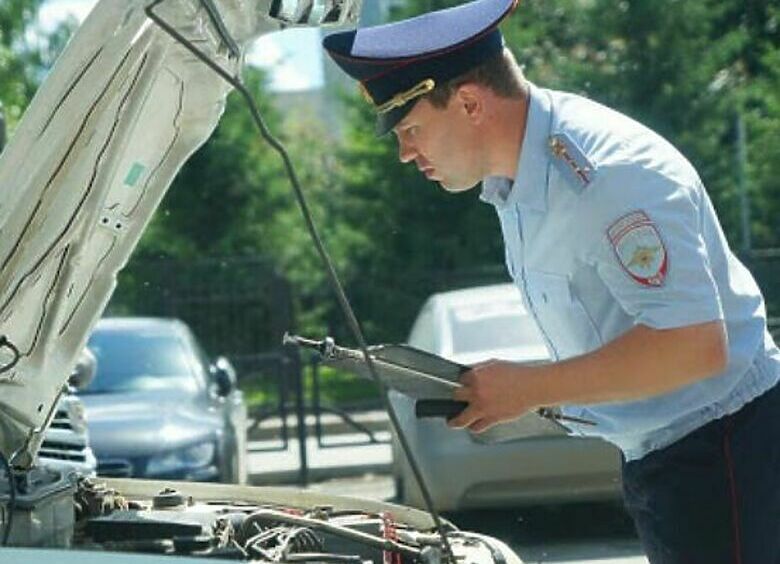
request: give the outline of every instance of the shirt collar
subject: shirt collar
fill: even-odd
[[[484,178],[480,198],[484,201],[500,208],[514,203],[540,211],[547,211],[547,179],[549,160],[548,141],[551,129],[552,111],[550,98],[546,93],[529,82],[529,105],[524,139],[514,182],[509,178],[493,176]]]
[[[493,205],[497,207],[501,207],[505,205],[513,186],[513,182],[509,177],[494,176],[490,176],[483,179],[482,184],[482,189],[480,195],[480,199],[485,202]]]

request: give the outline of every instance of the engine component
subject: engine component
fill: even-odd
[[[192,505],[192,497],[186,497],[174,488],[166,488],[153,498],[153,508],[158,509],[168,509],[180,507],[186,505]]]
[[[18,481],[13,514],[13,523],[9,535],[9,544],[15,546],[67,548],[71,546],[74,527],[74,514],[73,497],[76,485],[60,473],[40,468],[34,468],[24,474],[24,480]],[[10,498],[10,490],[8,480],[3,480],[0,484],[0,503],[6,508]],[[3,524],[10,517],[4,514]]]
[[[87,478],[82,478],[78,482],[74,498],[76,517],[76,521],[80,522],[90,517],[106,515],[116,510],[125,510],[129,508],[128,502],[115,490],[106,487],[104,483]]]

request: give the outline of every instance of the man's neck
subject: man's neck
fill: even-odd
[[[489,154],[487,162],[486,176],[500,176],[514,179],[517,173],[517,169],[525,135],[526,125],[529,103],[529,95],[527,90],[520,99],[503,98],[496,96],[493,102],[494,110],[488,136],[488,146]]]

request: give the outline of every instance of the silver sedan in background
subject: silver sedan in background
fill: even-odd
[[[618,449],[599,439],[567,436],[563,431],[497,443],[486,443],[469,431],[449,429],[443,419],[416,419],[414,412],[414,401],[407,396],[390,391],[390,399],[398,414],[401,426],[421,467],[436,507],[441,510],[616,499],[620,496],[620,457]],[[525,309],[517,288],[511,284],[500,284],[434,294],[423,305],[410,332],[408,344],[467,366],[490,358],[530,363],[549,361],[549,355],[534,320]],[[394,437],[393,448],[394,472],[399,502],[422,507],[423,501],[410,467]]]
[[[235,372],[224,357],[212,362],[204,353],[191,331],[183,322],[173,319],[129,318],[106,318],[99,321],[89,340],[89,346],[98,359],[96,377],[80,394],[86,408],[91,445],[97,458],[97,474],[103,476],[246,483],[246,408],[241,391],[237,389]]]

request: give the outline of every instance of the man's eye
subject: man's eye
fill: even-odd
[[[415,137],[419,132],[419,126],[410,126],[406,131],[408,136],[411,137]]]

